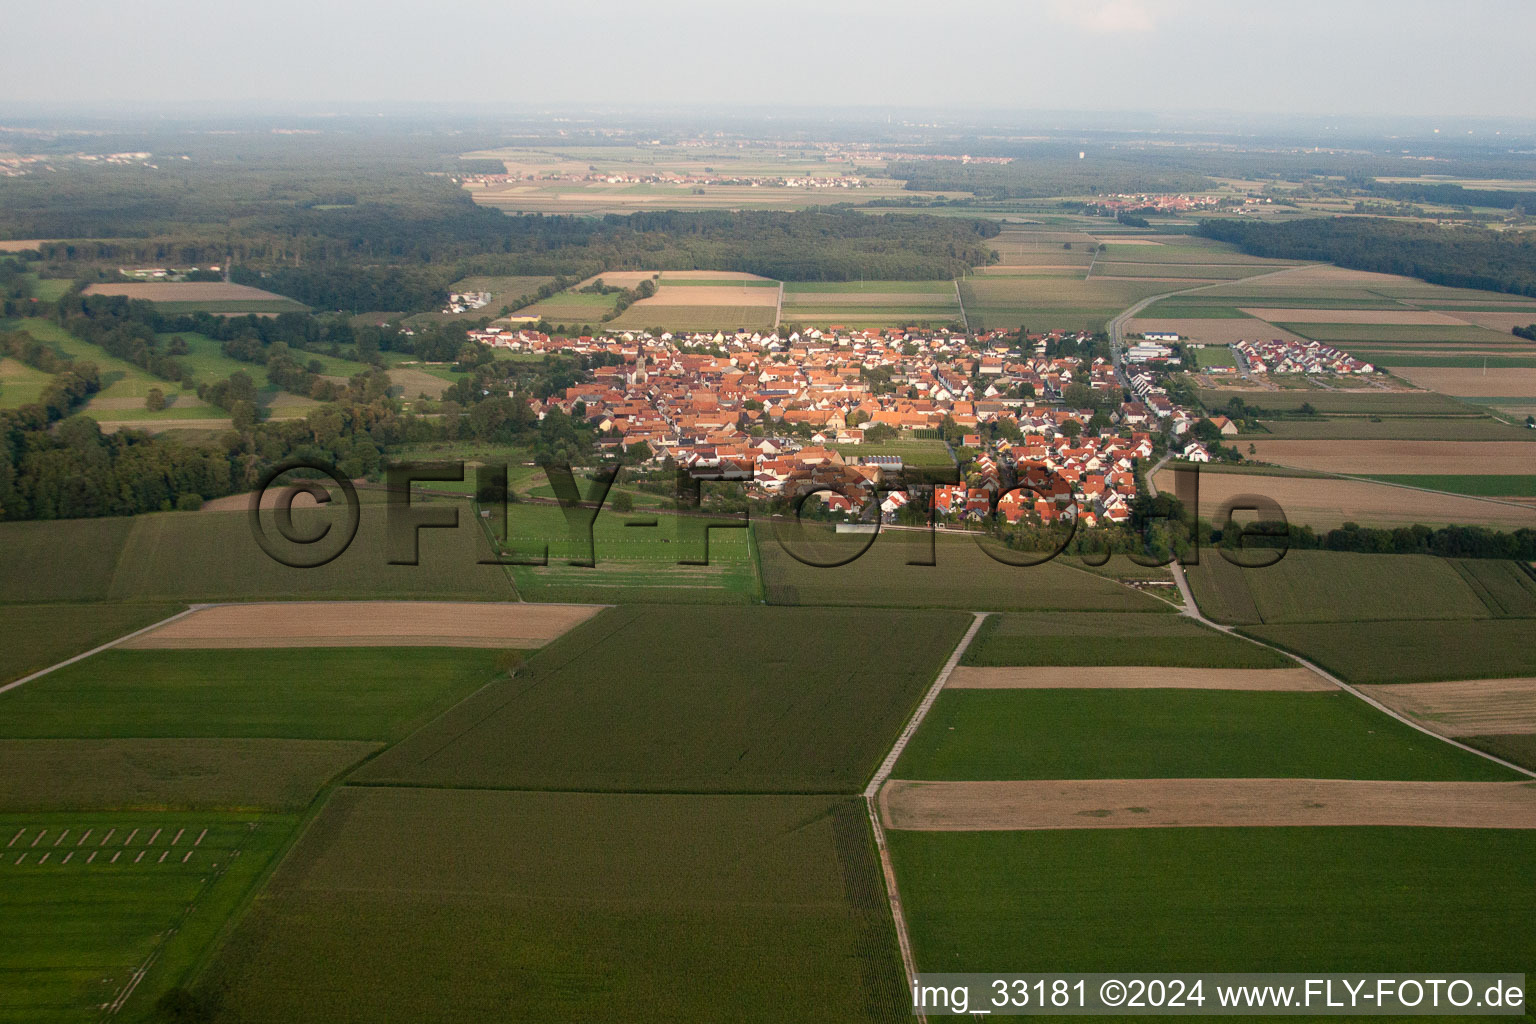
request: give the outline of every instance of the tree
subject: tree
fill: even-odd
[[[1526,428],[1536,429],[1536,415],[1528,415],[1525,421]]]
[[[647,442],[640,441],[627,446],[625,450],[626,461],[632,463],[639,463],[648,461],[654,456]]]
[[[163,391],[159,387],[149,388],[145,402],[145,408],[150,411],[157,412],[164,410],[167,406],[167,402]]]
[[[616,491],[613,496],[611,503],[611,507],[615,512],[626,513],[633,511],[634,505],[633,495],[626,491]]]
[[[1075,420],[1068,420],[1061,426],[1061,432],[1066,436],[1070,438],[1076,438],[1081,435],[1083,429],[1081,423]]]

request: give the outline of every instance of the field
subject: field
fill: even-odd
[[[125,1006],[125,1018],[137,1019],[198,960],[296,826],[296,817],[246,813],[118,812],[0,814],[0,833],[16,844],[0,860],[0,972],[6,979],[0,1021],[30,1024],[101,1019]]]
[[[0,812],[119,810],[236,810],[301,811],[310,804],[316,793],[339,774],[380,748],[376,742],[360,741],[272,739],[12,739],[0,740],[0,773],[8,782],[0,797]]]
[[[1358,444],[1320,446],[1316,443],[1323,440],[1358,442],[1438,441],[1443,443],[1464,442],[1517,442],[1523,444],[1536,440],[1536,436],[1523,428],[1485,416],[1402,417],[1382,418],[1345,417],[1313,420],[1264,420],[1262,432],[1240,434],[1238,439],[1245,453],[1248,442],[1260,445],[1276,442],[1312,442],[1314,448],[1325,447],[1341,458],[1347,449],[1357,449]]]
[[[144,399],[151,388],[158,388],[169,394],[176,386],[153,376],[133,364],[110,355],[104,349],[74,337],[57,324],[38,318],[25,318],[0,321],[0,330],[24,330],[35,339],[45,343],[61,354],[95,364],[100,372],[102,388],[92,400],[127,398]]]
[[[1226,407],[1233,397],[1270,412],[1297,412],[1304,405],[1310,405],[1320,415],[1432,416],[1447,415],[1467,416],[1475,413],[1471,407],[1444,396],[1427,392],[1367,390],[1339,391],[1299,390],[1274,391],[1201,389],[1198,394],[1201,403],[1209,409],[1217,410]]]
[[[255,287],[219,282],[151,282],[147,283],[125,283],[91,284],[85,290],[86,295],[108,295],[155,302],[163,313],[200,312],[240,314],[256,313],[305,312],[307,307],[293,300]]]
[[[1109,320],[1141,299],[1167,291],[1174,287],[1163,281],[1018,277],[988,276],[965,279],[960,286],[972,330],[978,327],[1015,329],[1022,324],[1033,332],[1053,329],[1102,331]]]
[[[181,611],[179,604],[71,603],[63,604],[0,605],[0,613],[5,623],[5,643],[0,646],[0,685],[105,643]]]
[[[423,1022],[503,1019],[665,1021],[717,1019],[722,1006],[738,1021],[826,1020],[899,1022],[908,1018],[899,960],[862,801],[824,797],[589,794],[350,788],[340,791],[274,876],[199,985],[222,1006],[218,1021],[410,1019]],[[315,964],[346,965],[344,970],[315,970]]]
[[[1440,367],[1394,368],[1398,375],[1420,387],[1454,396],[1511,398],[1529,400],[1536,399],[1536,366],[1484,368],[1480,366],[1468,367]]]
[[[585,293],[568,289],[518,311],[513,316],[520,318],[541,318],[557,324],[597,325],[605,314],[612,312],[618,301],[618,294]]]
[[[1038,971],[1412,971],[1434,962],[1439,970],[1478,970],[1493,963],[1536,964],[1536,937],[1524,924],[1524,908],[1536,899],[1536,882],[1528,868],[1536,852],[1536,831],[1384,828],[1225,828],[888,833],[919,970],[984,970],[988,964],[1026,964]],[[1046,929],[1019,927],[1028,920],[1070,923]],[[979,879],[1012,879],[1007,886],[977,884]]]
[[[1419,620],[1377,621],[1366,624],[1348,622],[1246,626],[1243,631],[1308,658],[1346,681],[1359,684],[1439,681],[1536,675],[1536,633],[1529,619],[1485,619],[1466,621],[1431,621]]]
[[[645,330],[658,327],[668,331],[768,331],[775,325],[775,304],[758,303],[727,305],[707,305],[695,303],[663,304],[647,300],[635,303],[606,326],[613,329],[632,330]],[[760,291],[760,289],[739,289],[739,291]],[[675,291],[691,291],[695,289],[671,289]]]
[[[1225,504],[1241,495],[1263,495],[1278,503],[1291,523],[1308,525],[1320,530],[1335,528],[1347,522],[1376,526],[1469,524],[1509,530],[1536,526],[1536,506],[1496,501],[1477,497],[1416,491],[1384,483],[1350,480],[1235,473],[1202,473],[1200,490],[1201,512],[1214,521]],[[1172,487],[1172,473],[1164,470],[1155,480],[1160,489]]]
[[[135,526],[133,519],[119,517],[71,520],[0,523],[0,603],[27,603],[73,601],[98,601],[106,599],[124,545]]]
[[[961,666],[955,668],[946,682],[946,687],[960,689],[1185,689],[1300,692],[1331,691],[1337,688],[1309,669],[1297,667],[1237,668],[1087,665],[1083,666]],[[1255,650],[1264,652],[1268,649],[1254,646]],[[1270,652],[1277,662],[1283,660]]]
[[[0,358],[0,409],[16,409],[39,401],[43,393],[53,380],[52,376],[9,357]]]
[[[1257,450],[1252,458],[1281,465],[1333,473],[1368,475],[1416,474],[1489,475],[1530,475],[1536,465],[1536,449],[1521,441],[1496,442],[1436,441],[1355,441],[1347,444],[1293,440],[1266,440],[1255,438],[1251,442]]]
[[[1508,770],[1401,725],[1347,693],[1152,689],[1045,689],[944,690],[894,768],[894,778],[912,780],[1227,778],[1391,779],[1497,781],[1515,778]]]
[[[1408,474],[1384,474],[1371,477],[1384,482],[1407,486],[1474,496],[1536,498],[1536,476],[1457,474],[1434,475]]]
[[[536,654],[513,677],[486,688],[365,767],[357,778],[375,783],[544,789],[668,792],[858,792],[971,620],[959,613],[709,607],[625,607],[607,611]],[[882,658],[871,660],[852,636],[882,636]]]
[[[1159,614],[1044,613],[990,615],[962,657],[962,666],[1176,666],[1194,668],[1272,669],[1289,667],[1293,662],[1260,646],[1210,630],[1182,616]]]
[[[786,322],[821,327],[837,324],[853,327],[883,326],[925,322],[940,324],[960,321],[962,316],[954,281],[862,281],[858,282],[792,282],[785,285],[782,319]]]
[[[1166,603],[1108,579],[1069,566],[1063,558],[1035,566],[1004,565],[983,552],[974,540],[939,533],[931,551],[922,532],[883,532],[862,556],[858,554],[869,538],[863,534],[831,538],[817,530],[803,537],[785,522],[775,521],[755,527],[765,595],[770,604],[923,607],[1008,610],[1172,612]],[[820,565],[849,558],[854,561],[832,569]],[[927,560],[931,554],[936,564],[908,564]]]
[[[1219,827],[1386,826],[1536,829],[1536,791],[1523,781],[1471,782],[1281,778],[1125,779],[1028,781],[893,782],[880,793],[880,812],[887,827],[914,830],[1123,829]]]
[[[149,651],[109,650],[0,695],[0,737],[19,739],[70,738],[208,738],[213,737],[380,741],[398,739],[439,711],[471,693],[505,671],[506,656],[494,650],[372,647],[364,649],[153,650]]]
[[[484,600],[506,600],[515,594],[503,567],[477,564],[492,554],[468,506],[460,508],[460,526],[455,529],[420,531],[420,565],[391,565],[386,543],[385,508],[377,504],[362,504],[357,538],[343,554],[324,566],[310,569],[290,568],[271,559],[256,542],[245,511],[153,514],[120,521],[132,528],[111,573],[110,596],[118,600],[243,600],[305,597],[315,599],[418,598]],[[298,530],[317,530],[322,522],[341,517],[328,511],[294,510]],[[293,556],[310,554],[302,546],[282,547]],[[268,535],[280,542],[275,526],[267,525]],[[54,524],[39,524],[45,531]]]
[[[458,314],[437,312],[422,314],[409,318],[413,322],[446,322],[463,321],[470,322],[500,315],[503,308],[536,293],[539,288],[552,281],[553,277],[541,276],[471,276],[455,282],[447,289],[453,293],[476,292],[488,292],[491,297],[489,304],[479,309],[472,309]]]
[[[200,609],[121,645],[121,649],[353,647],[357,646],[412,647],[471,647],[509,649],[539,648],[597,612],[596,607],[494,603],[412,602],[371,601],[367,602],[299,602],[228,605]]]
[[[1443,735],[1459,737],[1502,734],[1536,734],[1536,678],[1465,680],[1436,683],[1392,684],[1364,688],[1372,697]]]
[[[1479,619],[1498,614],[1463,577],[1453,562],[1425,555],[1386,555],[1292,549],[1279,563],[1263,568],[1237,568],[1216,552],[1205,552],[1199,565],[1187,568],[1188,579],[1202,611],[1213,620],[1229,623],[1371,622],[1420,618],[1434,620]]]
[[[830,446],[843,455],[853,457],[896,456],[902,458],[904,466],[948,468],[956,465],[944,441],[919,439],[896,439],[886,441],[844,445],[835,444]]]

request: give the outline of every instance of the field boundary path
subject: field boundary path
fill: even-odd
[[[784,294],[784,281],[779,281],[778,287],[774,327],[776,333],[782,319],[782,309]]]
[[[890,776],[899,757],[946,685],[949,678],[990,612],[973,612],[974,620],[958,643],[893,746],[864,790],[864,796],[879,856],[908,985],[914,984],[917,974],[915,960],[903,912],[893,864],[891,860],[878,804],[878,793]],[[926,1015],[918,1014],[919,1020],[926,1020]]]
[[[205,604],[194,604],[178,613],[112,640],[60,662],[17,679],[0,687],[0,695],[29,682],[71,665],[176,621],[201,610],[213,606]]]
[[[960,286],[960,279],[956,278],[953,282],[958,305],[962,316],[962,323],[964,327],[966,335],[970,336],[971,332],[968,317],[965,309],[962,290]]]
[[[1183,600],[1182,614],[1212,629],[1274,651],[1296,662],[1341,689],[1386,715],[1421,733],[1490,761],[1530,779],[1536,779],[1536,772],[1437,732],[1400,713],[1356,687],[1351,685],[1314,663],[1290,651],[1263,642],[1240,632],[1233,627],[1216,622],[1206,617],[1199,608],[1187,579],[1182,562],[1175,558],[1168,566]],[[1149,495],[1156,498],[1157,492],[1153,476],[1170,458],[1166,455],[1147,476]],[[1219,553],[1212,551],[1212,557],[1221,557]]]

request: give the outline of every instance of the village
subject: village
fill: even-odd
[[[933,513],[939,521],[1054,524],[1074,520],[1083,527],[1127,523],[1138,491],[1137,463],[1166,445],[1195,461],[1210,461],[1211,450],[1189,434],[1201,417],[1174,404],[1146,370],[1136,375],[1131,401],[1108,355],[1083,356],[1095,340],[1084,334],[992,332],[973,337],[947,331],[810,329],[785,335],[757,332],[668,333],[620,332],[564,339],[529,330],[493,326],[467,332],[471,340],[513,353],[568,353],[600,363],[584,382],[533,407],[540,416],[554,408],[586,419],[603,434],[599,445],[649,464],[667,459],[701,477],[740,481],[753,498],[803,500],[812,495],[828,514],[856,515],[876,498],[886,520],[897,518],[913,496],[899,484],[912,477],[933,484]],[[908,462],[916,443],[925,441],[943,457],[943,467]],[[1217,428],[1235,434],[1236,427],[1224,420]]]

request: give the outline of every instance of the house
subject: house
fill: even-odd
[[[1184,450],[1181,457],[1186,461],[1198,463],[1209,463],[1211,459],[1208,451],[1201,442],[1196,441],[1190,443]]]

